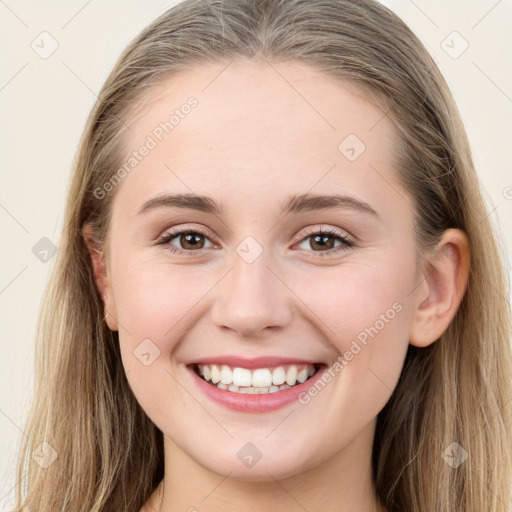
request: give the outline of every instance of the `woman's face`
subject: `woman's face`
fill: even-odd
[[[394,127],[383,111],[339,83],[301,64],[269,64],[241,61],[228,65],[205,65],[173,77],[154,94],[136,119],[128,119],[126,168],[118,173],[121,182],[104,186],[115,190],[110,227],[107,308],[112,328],[118,329],[123,362],[129,382],[139,403],[166,438],[166,446],[210,470],[239,479],[283,478],[315,467],[344,452],[347,466],[370,453],[376,418],[396,386],[406,354],[414,308],[418,298],[412,201],[400,184],[394,164]],[[233,390],[217,388],[202,377],[223,382]]]

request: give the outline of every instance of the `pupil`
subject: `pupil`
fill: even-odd
[[[326,248],[332,248],[333,244],[332,242],[329,244],[326,243],[325,240],[331,238],[329,235],[318,235],[314,237],[314,243],[316,243],[320,242],[320,247]]]
[[[201,244],[198,243],[198,238],[199,240],[202,235],[196,234],[186,234],[188,235],[184,235],[185,241],[186,239],[186,244],[190,244],[193,247],[197,247]],[[194,241],[195,239],[195,243]]]

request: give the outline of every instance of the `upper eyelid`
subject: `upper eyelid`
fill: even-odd
[[[340,228],[336,228],[329,226],[324,225],[326,224],[320,224],[318,228],[304,228],[299,231],[297,235],[301,240],[305,237],[310,236],[319,232],[326,232],[333,236],[338,236],[343,238],[352,239],[354,238],[348,231]]]
[[[214,233],[205,226],[199,225],[201,227],[191,226],[185,224],[181,225],[173,226],[165,230],[162,234],[158,236],[158,240],[159,239],[170,234],[174,232],[180,233],[181,232],[197,232],[202,233],[206,236],[211,237],[210,233]],[[215,238],[215,234],[213,237]]]

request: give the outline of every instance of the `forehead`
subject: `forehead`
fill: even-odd
[[[154,121],[164,122],[192,97],[196,98],[200,108],[195,108],[187,123],[173,127],[173,134],[178,136],[188,127],[197,129],[198,125],[210,121],[210,129],[225,122],[236,128],[250,129],[255,122],[259,123],[256,128],[266,127],[275,132],[282,126],[290,126],[300,120],[303,134],[308,137],[310,131],[338,132],[336,136],[342,135],[344,130],[351,129],[363,137],[369,138],[377,123],[382,125],[377,132],[383,133],[391,129],[391,118],[385,116],[386,106],[383,111],[375,99],[377,95],[373,93],[373,99],[358,86],[346,80],[335,79],[301,62],[270,63],[243,59],[226,63],[204,63],[177,73],[149,88],[131,117],[127,121],[131,128],[126,139],[129,144],[152,130]]]
[[[387,182],[399,186],[394,166],[394,150],[396,132],[391,120],[377,104],[358,92],[353,85],[335,80],[302,63],[292,62],[275,64],[242,60],[229,63],[204,64],[176,74],[149,91],[145,102],[134,117],[128,120],[131,127],[124,140],[127,158],[150,140],[152,148],[132,169],[121,185],[140,196],[144,191],[148,194],[168,185],[182,192],[221,194],[226,189],[265,194],[269,199],[285,187],[291,193],[302,193],[314,187],[323,192],[336,187],[352,191],[367,198],[393,192],[382,187]]]

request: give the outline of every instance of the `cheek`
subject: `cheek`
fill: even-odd
[[[179,342],[190,328],[187,315],[205,292],[197,286],[201,280],[188,274],[181,268],[151,261],[133,260],[126,258],[118,262],[112,274],[112,281],[115,292],[121,356],[128,382],[137,400],[151,420],[159,425],[164,417],[166,425],[173,425],[176,420],[169,412],[169,404],[174,409],[186,411],[189,407],[175,378],[177,362],[171,356]]]
[[[200,291],[207,285],[197,274],[180,266],[174,266],[160,262],[135,260],[131,262],[127,259],[117,265],[113,280],[115,286],[116,306],[119,321],[135,342],[140,336],[149,337],[159,344],[162,350],[166,350],[165,341],[172,339],[174,330],[179,329],[180,321],[193,307],[204,293]]]
[[[149,395],[144,399],[140,396],[142,404],[152,399],[151,393],[158,390],[162,384],[161,377],[168,381],[169,386],[177,385],[171,376],[183,360],[179,358],[178,346],[195,324],[204,304],[204,299],[218,281],[218,275],[209,268],[202,273],[191,265],[172,265],[161,258],[143,258],[135,256],[118,259],[112,273],[112,280],[115,293],[121,355],[127,376],[136,394]]]
[[[410,293],[414,286],[414,266],[406,259],[399,261],[390,254],[388,258],[382,257],[377,261],[353,261],[339,266],[316,271],[314,276],[304,276],[295,288],[311,309],[324,324],[324,331],[339,351],[343,352],[349,349],[351,340],[357,339],[363,344],[380,333],[403,332],[409,315],[403,314],[412,298]]]
[[[339,352],[338,363],[333,370],[344,390],[351,389],[353,404],[364,403],[379,408],[384,405],[398,381],[409,342],[408,336],[412,313],[412,290],[414,286],[414,260],[405,257],[401,259],[390,253],[388,257],[381,257],[378,262],[358,261],[318,275],[317,279],[310,280],[300,288],[308,306],[321,320],[322,329],[329,342]]]

